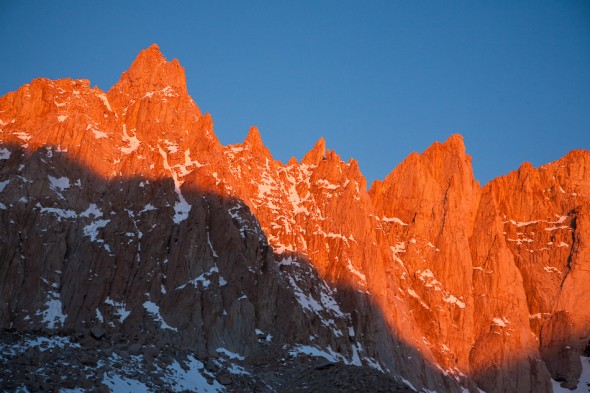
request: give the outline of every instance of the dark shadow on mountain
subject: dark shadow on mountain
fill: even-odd
[[[144,373],[155,372],[160,362],[171,364],[175,357],[194,356],[211,375],[234,391],[312,391],[296,383],[322,372],[335,376],[329,363],[337,361],[370,368],[380,368],[395,379],[403,392],[402,376],[417,388],[425,387],[439,391],[459,391],[459,384],[428,362],[418,350],[403,342],[387,324],[381,309],[368,294],[350,286],[336,285],[336,292],[326,285],[310,261],[301,255],[274,255],[256,218],[243,201],[208,190],[183,186],[181,200],[172,179],[152,179],[140,176],[104,179],[53,146],[26,153],[19,145],[2,145],[11,155],[0,162],[0,324],[2,345],[35,336],[68,338],[73,344],[71,353],[62,347],[59,353],[26,348],[7,357],[9,366],[0,372],[0,386],[7,390],[21,386],[67,387],[66,381],[76,387],[97,387],[107,354],[116,353],[122,365],[134,356],[141,356]],[[243,364],[256,372],[253,377],[228,371],[224,366],[243,357]],[[369,375],[359,383],[369,388],[374,376],[370,370],[357,375]],[[90,378],[68,364],[80,364],[89,367]],[[298,371],[293,380],[281,378],[289,369]],[[359,386],[343,386],[339,391],[356,391]],[[325,360],[310,355],[315,349],[323,353]],[[354,368],[345,368],[341,379],[354,372]],[[66,376],[53,381],[50,373]],[[127,375],[131,379],[141,379],[141,375]],[[157,391],[157,381],[148,380]]]

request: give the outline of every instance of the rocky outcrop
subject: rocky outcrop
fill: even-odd
[[[274,158],[253,126],[242,144],[222,146],[214,133],[211,115],[203,114],[187,93],[184,71],[176,59],[168,63],[155,44],[141,53],[117,83],[106,94],[86,81],[37,79],[0,99],[0,293],[0,327],[12,337],[1,344],[10,358],[29,361],[40,354],[29,335],[62,336],[68,343],[60,364],[109,364],[124,356],[142,356],[144,369],[158,376],[144,382],[147,389],[179,389],[167,377],[176,363],[202,376],[205,389],[299,388],[297,377],[284,379],[284,370],[299,368],[285,359],[308,359],[311,354],[350,366],[315,366],[324,375],[368,374],[357,367],[375,368],[415,388],[448,391],[470,390],[540,392],[552,390],[551,377],[567,387],[576,387],[582,368],[580,361],[590,341],[587,238],[590,185],[590,152],[573,151],[560,160],[536,169],[529,164],[482,187],[474,179],[470,160],[460,135],[409,156],[382,181],[376,181],[369,189],[356,161],[345,162],[320,139],[299,163],[295,158],[284,164]],[[52,376],[24,381],[27,364],[4,371],[1,382],[39,386]],[[99,370],[85,385],[109,384],[116,378]],[[139,380],[132,367],[119,378]]]

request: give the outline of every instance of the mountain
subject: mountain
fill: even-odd
[[[320,139],[299,163],[295,158],[284,164],[274,159],[253,126],[242,144],[223,146],[214,134],[212,116],[203,113],[187,93],[184,70],[177,60],[167,62],[156,45],[146,48],[107,93],[86,81],[37,79],[0,98],[0,354],[0,386],[8,391],[97,389],[101,391],[330,391],[549,392],[590,383],[590,254],[590,152],[574,150],[558,161],[536,168],[525,162],[518,170],[482,186],[476,180],[460,134],[409,156],[383,180],[368,187],[356,161],[345,162]]]

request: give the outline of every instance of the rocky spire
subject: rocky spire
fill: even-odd
[[[253,126],[250,129],[248,134],[244,141],[243,145],[251,150],[255,154],[261,158],[265,158],[272,159],[272,155],[269,150],[264,144],[261,137],[260,133],[257,127]]]
[[[263,148],[264,146],[261,136],[257,127],[253,126],[250,129],[248,134],[244,141],[244,145],[251,147],[254,151],[254,149]]]
[[[141,93],[163,89],[169,86],[180,94],[187,94],[186,83],[186,79],[184,69],[180,64],[176,58],[169,62],[165,58],[156,44],[153,45],[141,51],[130,67],[129,70],[123,73],[121,80],[116,86],[120,85]]]
[[[156,44],[154,44],[140,52],[127,71],[123,72],[120,80],[109,90],[108,94],[109,100],[117,106],[118,101],[125,106],[130,99],[137,100],[146,97],[150,97],[157,92],[169,96],[173,95],[188,98],[185,73],[184,69],[180,64],[177,59],[167,61]]]
[[[318,165],[319,162],[326,157],[326,142],[324,138],[320,137],[312,149],[304,156],[302,160],[302,164],[313,165]]]

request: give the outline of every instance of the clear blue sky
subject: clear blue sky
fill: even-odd
[[[92,84],[108,91],[142,48],[157,42],[167,59],[178,58],[186,70],[189,91],[202,110],[213,114],[216,134],[224,144],[241,142],[252,124],[258,126],[274,157],[285,162],[293,155],[300,159],[321,135],[345,159],[356,158],[369,182],[386,175],[412,151],[422,151],[436,140],[443,141],[452,133],[461,133],[473,160],[475,175],[482,183],[517,168],[525,160],[537,166],[557,159],[573,148],[590,149],[590,1],[582,1],[302,1],[141,1],[22,1],[0,0],[0,96],[37,77],[90,79]]]

